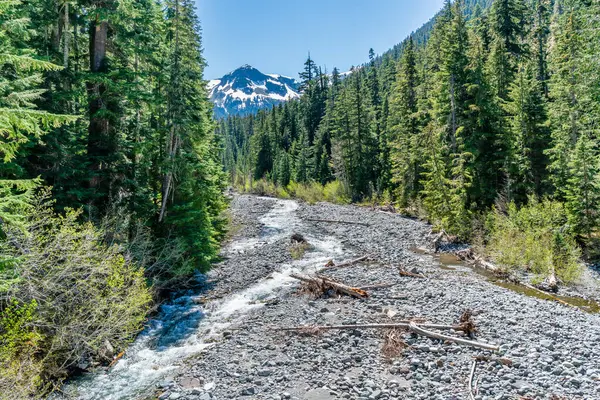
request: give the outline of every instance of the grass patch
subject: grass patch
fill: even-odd
[[[303,258],[306,252],[309,248],[309,244],[306,242],[295,242],[291,244],[289,249],[291,257],[295,260],[299,260]]]

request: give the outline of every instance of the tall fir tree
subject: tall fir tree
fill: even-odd
[[[421,149],[419,145],[419,135],[421,127],[419,123],[417,96],[417,88],[419,84],[414,41],[411,36],[404,47],[403,54],[398,67],[398,74],[392,92],[390,126],[392,146],[391,154],[393,179],[396,186],[395,194],[403,205],[416,198],[420,190],[420,169]]]

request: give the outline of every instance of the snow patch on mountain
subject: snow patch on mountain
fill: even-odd
[[[215,117],[221,118],[231,115],[245,115],[252,114],[263,108],[270,108],[274,105],[300,97],[298,89],[298,82],[292,78],[276,74],[265,74],[248,65],[244,65],[219,79],[212,80],[207,83],[210,98],[214,105]]]

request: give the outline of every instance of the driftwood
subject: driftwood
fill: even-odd
[[[346,285],[335,281],[330,278],[318,275],[314,277],[306,276],[298,274],[290,274],[291,277],[308,283],[317,285],[319,287],[325,289],[322,291],[326,291],[328,289],[332,289],[337,292],[358,298],[368,298],[368,293],[364,290]]]
[[[339,330],[371,329],[409,329],[409,324],[413,321],[403,320],[402,321],[390,323],[355,324],[347,325],[333,325],[311,326],[288,327],[274,328],[272,329],[279,331],[299,331],[312,330],[316,331]],[[434,324],[420,324],[418,325],[433,329],[459,330],[458,326]]]
[[[274,330],[283,331],[298,331],[317,332],[325,330],[366,329],[408,329],[412,332],[420,335],[436,339],[454,342],[455,343],[493,351],[498,351],[499,347],[496,345],[444,335],[424,329],[425,328],[434,329],[463,330],[460,326],[443,325],[435,324],[417,324],[412,321],[404,321],[402,322],[391,323],[371,324],[336,325],[288,327],[278,328],[273,328]]]
[[[339,264],[334,264],[333,262],[329,262],[326,266],[320,269],[319,272],[324,272],[329,270],[341,268],[353,265],[362,261],[368,260],[369,256],[370,255],[364,255],[360,257],[355,259],[346,261]]]
[[[436,339],[451,341],[455,343],[488,350],[494,351],[498,351],[500,349],[497,345],[464,339],[454,337],[440,334],[435,332],[425,330],[417,325],[413,322],[409,323],[409,329],[413,332],[425,336]]]
[[[468,263],[476,265],[486,270],[491,272],[496,275],[505,275],[498,267],[491,263],[485,260],[474,252],[471,248],[460,250],[454,253],[459,259]]]
[[[473,379],[476,367],[477,361],[478,360],[474,360],[471,369],[468,382],[468,391],[470,400],[475,400],[475,396],[473,388]]]
[[[555,273],[554,268],[552,268],[552,270],[549,275],[539,286],[539,288],[545,291],[556,293],[558,290],[558,280]]]
[[[403,276],[415,278],[426,279],[426,276],[425,276],[421,274],[409,271],[401,267],[399,267],[398,270],[400,275]]]
[[[505,275],[500,269],[492,263],[484,260],[479,256],[475,254],[471,248],[463,250],[455,252],[455,255],[462,260],[479,266],[491,272],[500,277]],[[567,306],[572,307],[572,305],[555,296],[551,292],[557,292],[558,284],[553,270],[544,284],[544,287],[549,289],[549,291],[543,290],[532,285],[518,281],[516,283],[531,290],[536,291],[546,296],[555,301]]]
[[[111,362],[108,367],[109,368],[113,367],[125,354],[125,351],[122,351],[116,356],[114,358]]]
[[[331,223],[342,224],[355,225],[370,226],[370,224],[362,222],[352,221],[337,220],[323,219],[316,219],[310,218],[304,220],[314,222]]]
[[[538,288],[532,285],[524,283],[520,283],[520,284],[529,289],[537,292],[546,296],[552,300],[569,307],[577,308],[575,306],[557,297],[552,294]]]
[[[433,240],[432,243],[434,251],[435,252],[437,252],[439,248],[439,242],[444,238],[445,238],[450,241],[450,236],[444,231],[446,230],[441,230],[438,234]]]

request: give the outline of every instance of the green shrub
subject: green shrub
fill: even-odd
[[[36,319],[37,304],[35,300],[27,304],[20,304],[16,301],[11,302],[5,308],[0,316],[0,390],[0,398],[25,398],[39,391],[43,384],[42,378],[43,368],[43,363],[38,355],[44,338],[33,324]]]
[[[289,193],[287,192],[285,188],[279,186],[275,189],[276,197],[279,198],[285,199],[289,199],[290,197]]]
[[[323,186],[316,182],[313,181],[305,184],[299,184],[296,190],[296,197],[300,199],[305,201],[310,204],[314,204],[325,200],[325,197],[323,191]]]
[[[0,281],[6,278],[14,280],[0,295],[0,367],[0,393],[6,393],[6,387],[15,387],[22,391],[19,399],[44,391],[42,385],[47,382],[63,380],[74,365],[93,365],[110,362],[115,354],[123,350],[141,328],[151,303],[151,294],[144,277],[144,271],[122,255],[121,249],[117,245],[109,246],[104,244],[105,233],[91,224],[78,222],[80,211],[69,210],[63,215],[56,215],[50,206],[41,199],[25,222],[25,231],[14,228],[6,229],[7,240],[0,242],[0,253],[17,259],[10,270],[0,271]]]
[[[495,210],[489,215],[488,224],[489,237],[486,251],[488,255],[508,269],[523,269],[538,275],[538,278],[544,278],[553,273],[563,282],[571,282],[579,276],[580,270],[579,258],[580,250],[567,223],[567,214],[563,204],[558,202],[547,200],[539,201],[531,197],[529,203],[519,209],[513,202],[508,205],[506,212]]]
[[[326,184],[323,190],[324,197],[325,201],[336,204],[350,204],[349,189],[340,181],[336,180]]]
[[[351,202],[348,194],[348,188],[339,181],[333,181],[328,183],[324,186],[317,182],[313,181],[305,183],[299,183],[292,180],[285,188],[277,185],[266,178],[252,181],[246,181],[245,187],[241,182],[235,188],[245,193],[249,193],[264,196],[269,196],[286,199],[293,198],[299,199],[311,204],[324,201],[336,204],[348,204]]]

